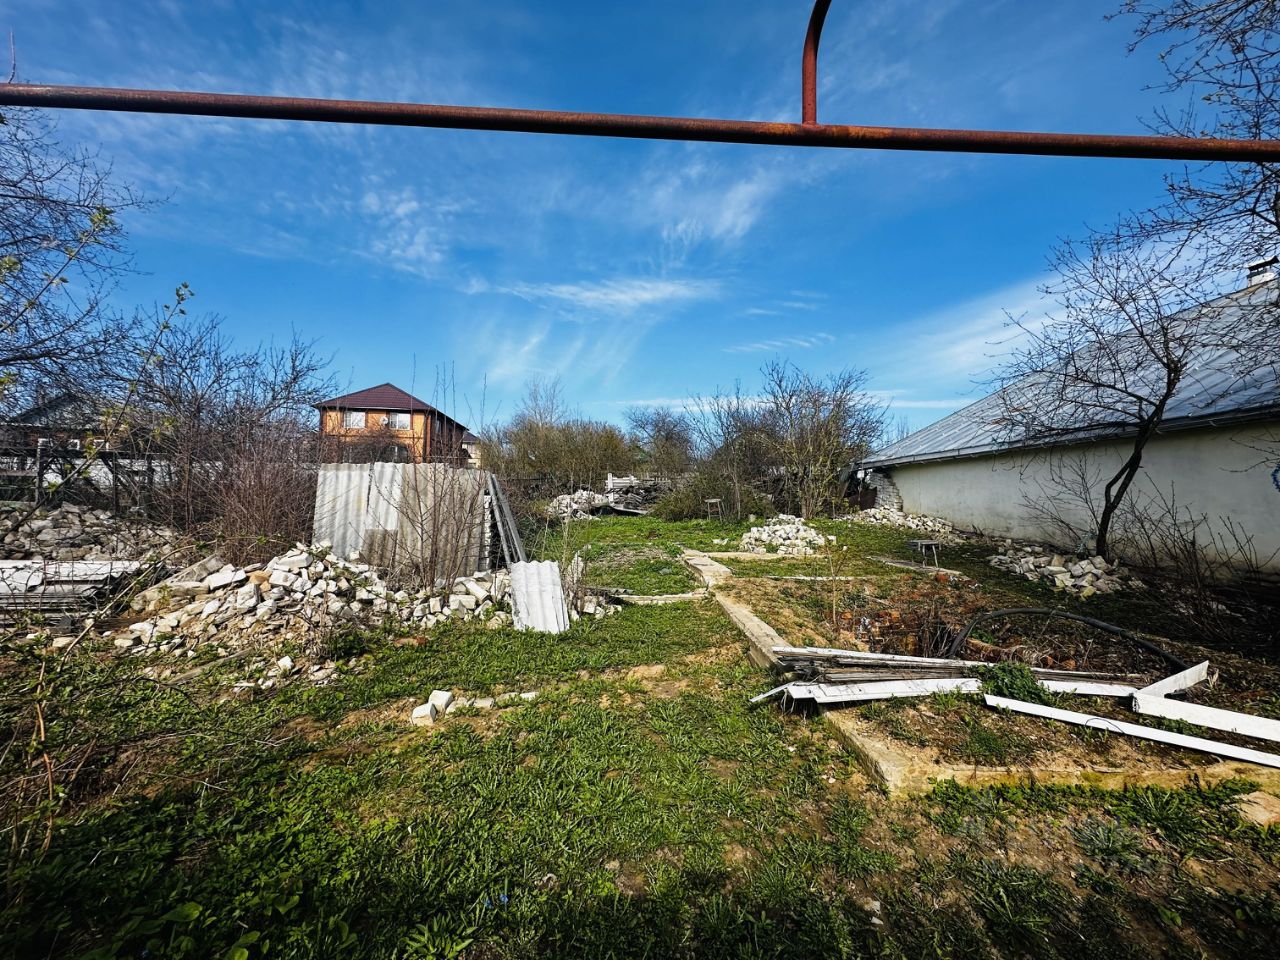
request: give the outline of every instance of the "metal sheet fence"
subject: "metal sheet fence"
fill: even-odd
[[[487,497],[488,475],[483,471],[457,468],[442,464],[371,463],[373,464],[322,464],[318,476],[312,539],[329,541],[341,557],[357,552],[369,562],[409,579],[423,581],[455,577],[488,568],[490,513]]]

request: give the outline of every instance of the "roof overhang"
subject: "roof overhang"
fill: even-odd
[[[861,461],[861,466],[873,468],[931,463],[1015,453],[1022,451],[1034,452],[1063,447],[1125,439],[1137,435],[1137,426],[1128,426],[1120,429],[1093,432],[1056,438],[1051,441],[1030,444],[1024,443],[994,443],[924,454],[885,458],[869,457]],[[1163,421],[1156,429],[1157,435],[1196,429],[1207,429],[1268,420],[1280,420],[1280,402],[1254,408],[1200,416],[1182,417]]]

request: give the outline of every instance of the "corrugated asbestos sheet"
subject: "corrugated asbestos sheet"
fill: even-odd
[[[1161,430],[1192,426],[1212,418],[1228,419],[1256,414],[1280,413],[1280,392],[1277,388],[1274,369],[1263,367],[1246,376],[1239,376],[1240,358],[1236,349],[1216,349],[1198,357],[1167,408]],[[872,467],[979,455],[1018,448],[1021,444],[1007,436],[1007,428],[1002,425],[1003,404],[999,394],[992,394],[880,450],[863,462]],[[1276,301],[1277,284],[1266,283],[1232,294],[1207,306],[1215,315],[1205,323],[1221,324],[1230,329]],[[1123,434],[1124,424],[1111,430],[1095,429],[1080,433],[1077,442]],[[1035,384],[1028,379],[1024,388],[1029,403],[1034,403]],[[1140,378],[1143,371],[1135,371],[1134,378]]]
[[[518,562],[509,565],[514,623],[517,629],[561,634],[569,628],[569,618],[558,563],[549,560]]]
[[[487,475],[484,471],[454,468],[443,464],[374,463],[370,464],[325,464],[319,468],[312,540],[327,540],[341,557],[358,552],[368,561],[388,569],[403,568],[427,579],[459,576],[488,568],[488,508],[486,503]]]
[[[0,613],[51,612],[92,609],[100,599],[110,594],[117,580],[137,574],[144,565],[137,561],[66,561],[0,560]]]

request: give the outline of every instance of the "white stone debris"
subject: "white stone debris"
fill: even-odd
[[[252,658],[244,661],[244,671],[255,679],[238,682],[240,692],[250,693],[296,679],[323,685],[336,680],[344,667],[331,658],[334,645],[344,635],[386,626],[396,632],[424,632],[451,621],[477,621],[494,630],[511,625],[509,576],[504,569],[435,582],[430,589],[411,591],[387,583],[376,568],[355,558],[341,559],[323,542],[310,546],[302,544],[264,564],[236,567],[213,556],[198,562],[134,597],[131,607],[145,618],[104,635],[124,655],[190,658],[209,653],[208,659],[252,651]],[[595,616],[602,617],[619,608],[600,598],[592,598]],[[448,709],[447,690],[432,694],[438,714]],[[176,672],[170,667],[157,663],[146,668],[161,677]]]
[[[1002,551],[988,558],[992,566],[1021,576],[1030,581],[1045,581],[1057,588],[1084,598],[1100,593],[1108,594],[1123,590],[1144,589],[1146,584],[1133,576],[1122,566],[1110,563],[1100,556],[1081,558],[1068,554],[1056,553],[1044,546],[1004,540]]]
[[[962,538],[954,529],[953,524],[943,519],[922,515],[908,514],[888,506],[876,506],[839,519],[850,521],[913,531],[929,535],[929,539],[933,539],[945,544],[951,545],[961,542]]]
[[[453,714],[462,709],[471,709],[481,711],[513,707],[525,702],[534,701],[539,695],[539,691],[512,692],[496,697],[488,696],[484,697],[454,696],[451,691],[434,690],[428,700],[413,706],[408,721],[415,726],[430,726],[444,716]]]
[[[439,715],[439,708],[433,703],[429,701],[419,705],[412,710],[410,718],[410,722],[415,725],[422,726],[433,724]]]
[[[552,499],[548,504],[547,511],[549,517],[563,521],[591,518],[592,511],[611,504],[611,497],[583,489],[571,494],[563,494]]]
[[[0,511],[0,559],[69,560],[145,559],[149,557],[167,558],[179,550],[183,539],[173,530],[141,521],[118,518],[109,511],[70,504],[63,504],[49,511],[38,511],[24,521],[28,507],[6,508]]]
[[[827,538],[817,530],[809,526],[800,518],[784,514],[780,514],[766,521],[765,525],[751,528],[741,539],[741,549],[753,553],[774,553],[793,556],[805,556],[812,555],[827,542]]]

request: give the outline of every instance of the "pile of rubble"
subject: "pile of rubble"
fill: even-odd
[[[1143,589],[1145,584],[1131,575],[1124,567],[1110,563],[1100,556],[1083,559],[1049,552],[1044,547],[1015,543],[1006,539],[1003,551],[990,557],[989,562],[992,566],[1022,576],[1031,581],[1043,580],[1051,583],[1054,587],[1085,598],[1098,593],[1112,593],[1126,589]]]
[[[457,578],[452,584],[441,582],[435,592],[397,590],[385,583],[373,567],[356,559],[340,560],[324,542],[313,546],[297,545],[294,550],[267,563],[238,568],[210,557],[138,595],[131,604],[134,610],[152,615],[116,632],[113,643],[121,650],[194,656],[198,646],[213,642],[221,652],[261,642],[275,646],[295,644],[301,648],[313,648],[326,627],[337,631],[345,624],[391,623],[398,626],[427,629],[450,619],[482,619],[495,628],[512,622],[505,608],[510,584],[504,572]]]
[[[611,505],[609,496],[588,490],[579,490],[573,494],[559,495],[550,501],[547,508],[547,513],[549,517],[563,521],[586,519],[592,516],[594,512]]]
[[[942,543],[955,544],[962,539],[950,522],[943,519],[921,515],[908,514],[890,507],[873,507],[841,519],[923,533]]]
[[[137,520],[128,520],[117,517],[107,510],[88,508],[73,504],[63,504],[49,511],[38,511],[27,518],[29,507],[7,509],[0,517],[0,532],[4,533],[0,546],[0,559],[73,561],[80,560],[139,559],[172,556],[179,548],[182,539],[174,530]]]
[[[233,684],[241,692],[266,689],[297,678],[320,684],[331,682],[340,671],[342,636],[380,626],[398,630],[424,631],[448,621],[479,621],[493,629],[512,625],[510,577],[502,570],[435,582],[433,590],[407,591],[386,583],[375,568],[356,557],[341,559],[326,542],[311,546],[297,544],[293,550],[264,564],[237,567],[210,557],[136,596],[131,609],[149,616],[116,631],[104,633],[122,654],[143,655],[161,653],[184,659],[206,652],[219,657],[256,653],[241,672],[249,677]],[[587,596],[569,618],[606,616],[618,608],[600,597]],[[172,670],[160,665],[150,669],[157,675],[168,675]]]
[[[741,539],[741,549],[753,553],[772,553],[794,556],[810,556],[824,545],[828,538],[807,524],[800,518],[784,514],[780,514],[766,521],[764,526],[751,528]]]

